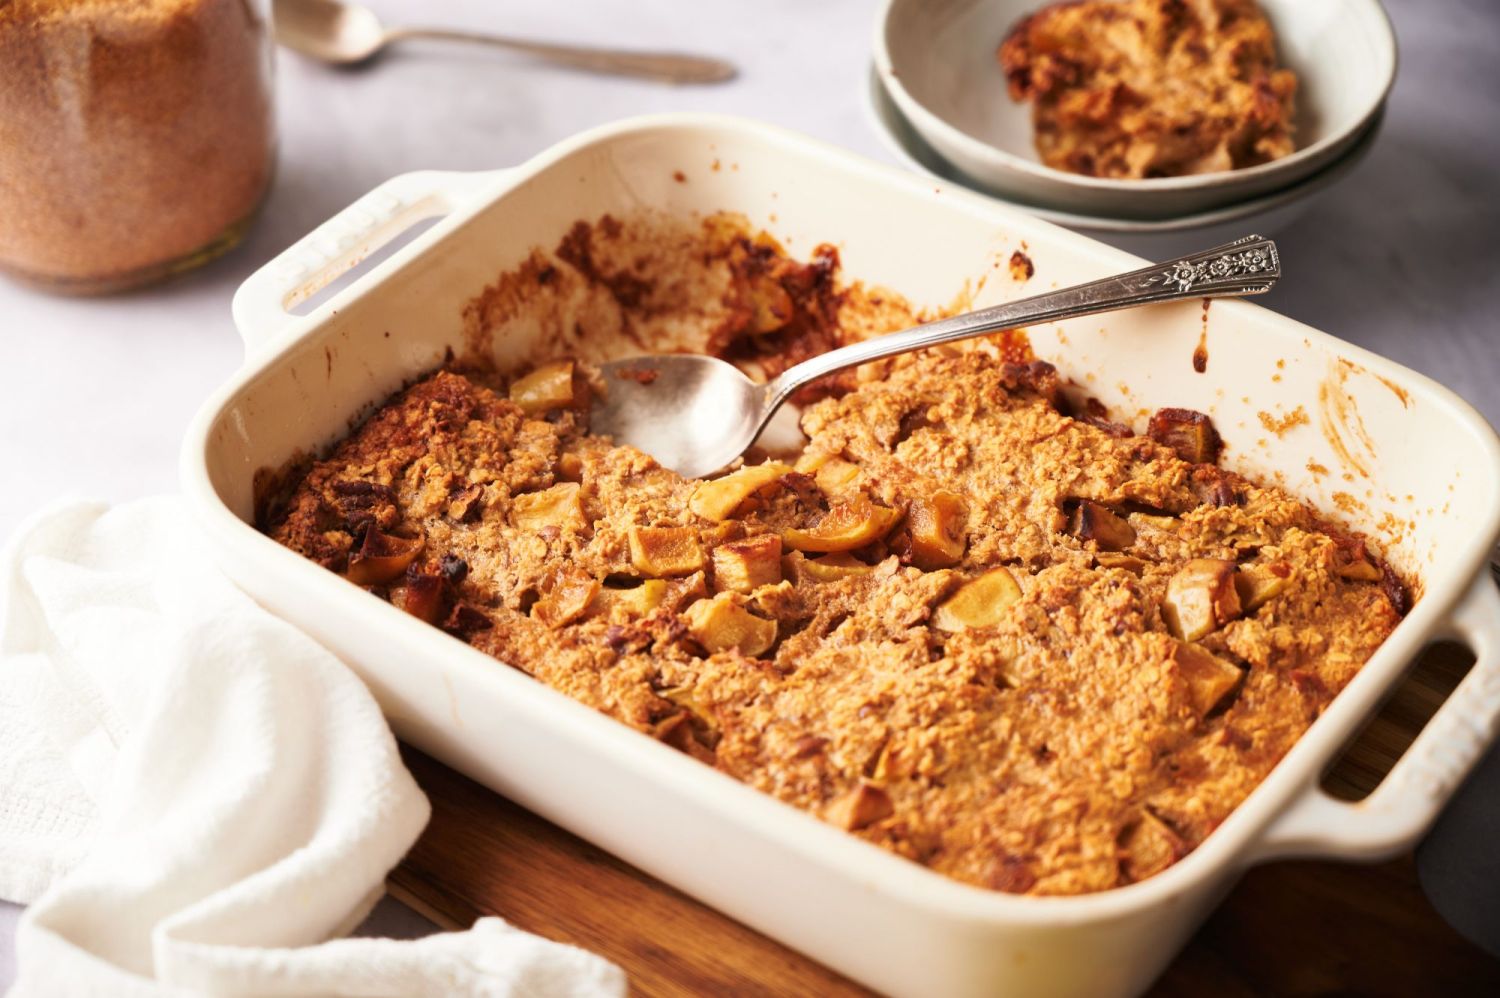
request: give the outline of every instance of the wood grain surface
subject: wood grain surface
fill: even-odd
[[[522,928],[597,951],[624,967],[638,995],[864,995],[870,992],[814,962],[735,922],[411,749],[403,750],[407,763],[433,802],[433,817],[422,838],[390,879],[392,893],[443,926],[460,927],[483,915],[499,915]],[[1500,963],[1460,937],[1438,917],[1419,889],[1410,856],[1373,866],[1317,862],[1282,862],[1254,869],[1245,877],[1153,987],[1151,994],[1179,998],[1211,994],[1219,998],[1266,995],[1500,995]],[[1324,779],[1325,788],[1346,799],[1358,799],[1372,789],[1470,666],[1464,649],[1439,644],[1429,651]]]

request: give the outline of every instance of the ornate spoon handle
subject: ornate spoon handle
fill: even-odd
[[[772,410],[803,385],[840,370],[882,358],[1005,329],[1072,318],[1139,305],[1190,299],[1249,295],[1267,292],[1280,276],[1279,258],[1274,242],[1258,236],[1248,236],[1234,242],[1174,260],[1092,282],[937,321],[899,333],[879,337],[816,356],[788,370],[765,387],[768,405]]]

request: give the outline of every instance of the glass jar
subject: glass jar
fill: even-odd
[[[84,294],[117,290],[154,281],[210,260],[239,242],[269,186],[275,155],[270,84],[272,51],[267,0],[0,0],[0,269],[53,290]]]

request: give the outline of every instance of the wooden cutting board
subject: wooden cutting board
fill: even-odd
[[[432,821],[412,851],[390,877],[391,892],[444,927],[464,927],[482,915],[498,915],[524,929],[599,952],[624,967],[638,995],[867,995],[867,990],[605,853],[408,747],[403,757],[434,805]],[[1280,862],[1251,870],[1158,981],[1150,993],[1161,996],[1350,995],[1500,995],[1500,963],[1456,934],[1434,911],[1419,889],[1411,856],[1374,866],[1313,862]],[[1431,651],[1330,772],[1325,787],[1352,800],[1371,790],[1466,670],[1471,660],[1461,648],[1439,645]]]

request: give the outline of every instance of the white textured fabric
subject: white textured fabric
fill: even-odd
[[[17,533],[0,566],[0,897],[31,903],[17,930],[18,974],[12,995],[153,996],[195,994],[317,995],[620,995],[624,974],[600,957],[515,930],[499,919],[483,919],[470,930],[416,940],[340,939],[380,896],[385,874],[409,848],[428,819],[429,805],[401,762],[393,739],[368,691],[340,662],[306,636],[261,609],[208,566],[185,509],[174,499],[151,499],[116,508],[74,503],[43,513]]]

